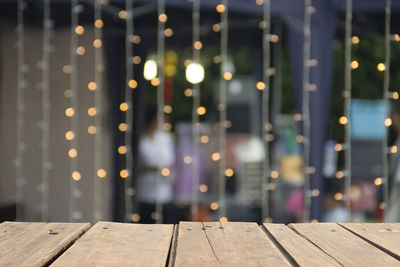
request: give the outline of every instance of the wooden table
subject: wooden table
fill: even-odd
[[[151,225],[99,222],[92,227],[87,223],[41,223],[5,222],[0,224],[0,266],[143,266],[290,266],[400,266],[400,224],[374,224],[352,223],[337,224],[333,223],[294,224],[286,226],[282,224],[265,224],[260,226],[255,223],[235,222],[220,223],[216,222],[182,222],[178,225]]]

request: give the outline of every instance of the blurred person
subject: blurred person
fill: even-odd
[[[157,129],[157,106],[149,104],[146,110],[144,130],[139,141],[139,162],[137,179],[136,183],[137,187],[137,200],[142,223],[154,223],[157,215],[155,214],[157,199],[163,204],[163,223],[175,223],[175,213],[171,203],[172,197],[172,175],[162,176],[161,171],[164,167],[170,170],[175,161],[175,157],[173,139],[170,133]],[[159,188],[157,188],[158,180],[159,178]]]

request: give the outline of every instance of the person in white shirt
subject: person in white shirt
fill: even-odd
[[[161,170],[168,167],[169,171],[175,162],[175,155],[173,141],[171,136],[168,132],[157,130],[157,106],[149,105],[146,111],[144,131],[139,142],[139,165],[136,183],[137,191],[137,199],[142,223],[154,223],[157,215],[155,211],[157,200],[163,204],[163,223],[169,223],[171,215],[173,215],[171,202],[172,198],[172,175],[164,176],[161,175]]]

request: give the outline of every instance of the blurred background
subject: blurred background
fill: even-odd
[[[165,18],[159,17],[157,0],[135,0],[133,4],[133,36],[127,30],[129,14],[124,0],[48,1],[49,20],[44,19],[46,1],[26,0],[19,12],[18,1],[1,0],[0,8],[0,220],[45,221],[103,221],[153,222],[162,216],[164,223],[185,220],[215,221],[220,219],[219,161],[224,160],[224,180],[226,195],[224,219],[231,221],[269,221],[285,223],[303,221],[304,209],[309,209],[309,220],[326,221],[383,221],[385,208],[383,189],[388,184],[391,196],[395,195],[398,162],[396,140],[399,127],[398,88],[400,82],[400,25],[400,2],[394,0],[391,7],[390,39],[391,57],[389,96],[383,97],[384,76],[387,72],[385,58],[385,0],[354,0],[351,42],[351,97],[350,118],[343,117],[345,112],[345,1],[328,0],[312,2],[314,9],[311,21],[311,51],[310,134],[310,206],[304,206],[303,139],[301,125],[303,78],[304,2],[293,0],[272,0],[271,4],[269,88],[267,141],[270,146],[266,156],[262,134],[263,100],[263,37],[265,26],[263,0],[230,0],[224,11],[218,10],[219,0],[200,0],[200,11],[200,62],[206,72],[200,86],[200,108],[195,108],[200,120],[197,158],[193,154],[193,85],[185,76],[186,67],[193,61],[192,18],[193,1],[165,0]],[[160,123],[157,69],[159,20],[163,23],[165,45],[162,107],[163,131],[156,130],[156,114]],[[220,156],[220,95],[221,59],[231,76],[227,79],[225,157]],[[345,125],[351,120],[351,167],[352,181],[350,193],[345,191],[345,182],[349,170],[345,170]],[[228,58],[221,58],[221,15],[228,11]],[[197,161],[199,208],[195,219],[191,211],[193,196],[193,159]],[[263,162],[269,162],[267,189],[269,193],[267,204],[262,202]],[[48,81],[48,98],[43,98],[45,77]],[[268,208],[268,218],[261,218],[263,204]],[[351,203],[351,215],[346,208],[346,200]],[[382,146],[389,149],[387,156],[382,154]],[[48,34],[48,45],[44,43],[46,30]],[[47,157],[43,157],[43,148],[47,148]],[[100,142],[94,139],[101,131]],[[25,53],[21,62],[21,47]],[[157,217],[156,209],[164,215]],[[96,16],[96,5],[101,11]]]

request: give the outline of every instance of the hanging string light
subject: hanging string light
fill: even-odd
[[[263,4],[264,10],[264,18],[263,41],[263,84],[258,84],[258,87],[263,88],[262,93],[262,136],[264,147],[265,158],[262,164],[262,198],[261,208],[262,206],[262,219],[265,223],[269,215],[269,180],[270,174],[269,151],[269,106],[270,84],[270,76],[269,72],[270,66],[270,31],[271,27],[270,8],[271,4],[270,0],[264,0]]]
[[[219,207],[218,211],[220,221],[227,221],[226,212],[226,187],[225,189],[226,181],[225,173],[226,163],[226,147],[225,149],[226,141],[226,132],[227,110],[227,81],[232,79],[232,74],[228,70],[228,0],[222,0],[220,4],[216,7],[217,12],[221,13],[221,21],[220,25],[221,29],[221,47],[220,45],[221,53],[220,82],[219,99],[219,103],[218,107],[220,119],[219,126],[219,154],[220,156],[219,165],[218,202]]]
[[[80,196],[78,188],[79,181],[82,179],[81,174],[78,169],[78,149],[77,151],[78,143],[78,88],[77,65],[77,58],[78,36],[83,34],[84,30],[83,26],[78,25],[78,0],[71,0],[71,31],[70,54],[70,84],[71,90],[70,107],[66,111],[66,115],[71,119],[71,130],[74,136],[70,143],[70,149],[68,153],[70,160],[70,169],[71,173],[70,186],[71,193],[70,208],[70,220],[73,221],[81,218],[81,213],[77,209],[77,198]]]
[[[24,152],[25,148],[24,137],[24,128],[25,124],[24,119],[24,112],[25,108],[24,97],[24,91],[27,86],[27,82],[24,77],[26,72],[28,71],[28,67],[25,63],[25,55],[24,38],[25,34],[24,29],[24,12],[26,5],[24,0],[18,0],[17,5],[17,26],[16,30],[17,34],[17,101],[17,128],[16,126],[17,144],[16,148],[17,154],[15,165],[16,167],[16,220],[19,221],[23,220],[22,207],[23,198],[24,196],[23,191],[25,183],[24,172]]]
[[[351,220],[351,206],[350,197],[352,176],[351,171],[352,167],[351,166],[351,106],[352,87],[351,84],[351,72],[354,66],[351,60],[352,34],[352,0],[346,0],[346,8],[345,31],[345,71],[344,92],[345,118],[347,118],[347,122],[345,125],[345,136],[344,145],[341,147],[345,149],[345,162],[344,167],[345,183],[346,199],[347,218]]]
[[[49,201],[48,197],[49,191],[49,180],[50,158],[50,85],[49,74],[50,66],[49,56],[51,48],[50,41],[50,37],[52,25],[52,21],[50,19],[50,0],[43,0],[43,35],[42,60],[41,64],[42,70],[42,163],[41,202],[41,217],[42,221],[47,221],[49,213]]]
[[[102,51],[103,31],[104,23],[102,19],[102,0],[95,0],[94,5],[94,39],[93,45],[95,49],[94,54],[94,83],[96,88],[94,91],[94,109],[95,113],[94,120],[95,133],[94,140],[94,201],[93,215],[94,221],[101,220],[103,216],[101,208],[101,200],[102,184],[100,179],[105,178],[107,175],[106,169],[102,168],[103,164],[103,148],[102,125],[102,89],[103,91],[102,83],[103,73],[104,69]]]
[[[310,217],[311,196],[310,191],[310,170],[309,166],[310,158],[310,111],[309,107],[310,105],[310,78],[311,56],[311,14],[313,13],[312,0],[304,0],[305,5],[304,8],[304,18],[303,31],[304,35],[303,56],[303,81],[302,85],[303,89],[302,98],[302,111],[303,135],[303,162],[304,184],[304,205],[305,213],[304,215],[305,221],[309,221]]]
[[[157,129],[159,131],[163,131],[164,127],[164,65],[165,43],[165,24],[168,18],[165,12],[165,0],[158,0],[157,3],[158,23],[157,33],[157,61],[158,75],[157,96],[157,118],[158,122]],[[156,223],[162,223],[163,219],[162,215],[163,213],[163,205],[161,201],[161,196],[160,192],[162,180],[161,171],[160,169],[157,173],[156,198]]]
[[[135,86],[133,86],[134,81],[133,76],[133,45],[132,41],[134,37],[134,33],[133,6],[133,0],[127,0],[125,4],[126,14],[126,38],[125,42],[126,64],[126,75],[125,94],[126,102],[128,106],[128,112],[126,112],[126,122],[125,143],[126,151],[125,155],[126,161],[126,170],[128,171],[128,175],[125,179],[125,221],[132,221],[133,210],[132,187],[132,171],[133,167],[132,146],[133,113],[132,90]]]
[[[200,0],[193,0],[193,6],[192,20],[193,22],[193,39],[192,43],[193,47],[193,63],[189,64],[186,71],[186,75],[189,81],[193,83],[192,95],[193,99],[192,118],[192,136],[193,146],[192,169],[192,203],[191,210],[192,220],[198,220],[199,202],[199,166],[200,162],[199,149],[200,134],[199,123],[199,116],[198,109],[200,105],[200,83],[204,77],[204,71],[200,63],[200,50],[202,46],[200,40]],[[196,74],[203,73],[203,75],[196,77],[190,73]]]
[[[389,96],[390,78],[391,40],[391,0],[386,0],[385,13],[385,52],[384,75],[383,90],[384,112],[388,111],[389,105]],[[391,124],[390,118],[386,118],[384,123],[385,125],[385,132],[384,137],[382,143],[382,171],[383,191],[383,196],[385,211],[389,211],[389,187],[388,160],[388,154],[392,150],[388,146],[388,128]],[[387,214],[387,212],[384,213]]]

